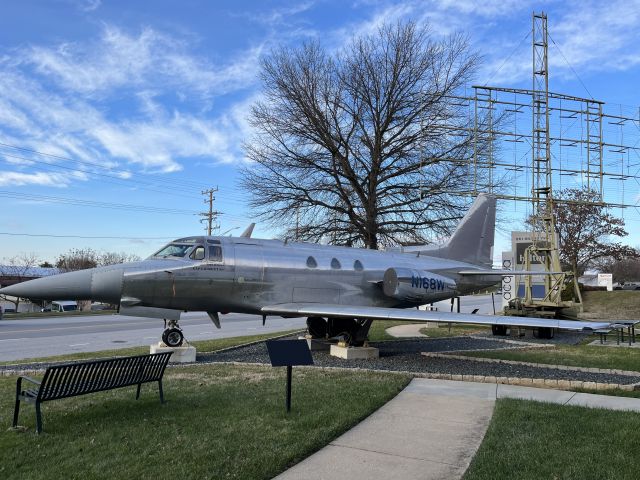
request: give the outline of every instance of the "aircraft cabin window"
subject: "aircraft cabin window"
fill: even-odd
[[[341,265],[338,259],[337,258],[333,258],[331,261],[331,268],[334,269],[341,269]]]
[[[358,271],[362,271],[364,269],[363,265],[360,260],[355,260],[354,265],[354,270]]]
[[[157,252],[152,256],[157,257],[161,257],[165,258],[170,257],[177,257],[181,258],[185,256],[186,252],[192,248],[192,245],[178,244],[169,244]]]
[[[205,251],[204,247],[199,245],[199,246],[195,247],[193,251],[190,255],[189,257],[194,260],[199,261],[204,260],[205,256]]]
[[[312,268],[317,268],[317,263],[313,256],[309,256],[307,259],[306,263],[307,267]]]
[[[217,262],[221,262],[223,259],[222,254],[222,250],[221,246],[209,246],[209,261]]]

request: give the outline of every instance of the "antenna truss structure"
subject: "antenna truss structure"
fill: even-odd
[[[486,86],[473,86],[471,95],[449,97],[452,108],[465,113],[466,119],[455,125],[439,125],[436,134],[471,139],[474,145],[471,158],[441,159],[467,168],[469,180],[456,191],[448,193],[476,196],[479,192],[491,192],[501,199],[514,200],[514,208],[532,223],[534,244],[529,255],[544,259],[547,272],[559,271],[556,234],[553,213],[553,204],[564,200],[553,195],[566,188],[586,188],[597,193],[596,204],[621,210],[621,215],[631,208],[637,218],[640,213],[640,108],[609,106],[603,101],[549,91],[547,15],[535,12],[532,17],[532,89],[526,89]],[[565,282],[563,274],[557,278],[550,274],[547,283],[547,296],[542,303],[560,305],[560,285]]]

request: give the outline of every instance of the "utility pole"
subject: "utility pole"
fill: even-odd
[[[200,192],[206,197],[204,203],[208,205],[208,211],[200,213],[200,216],[204,217],[200,221],[207,224],[206,232],[209,237],[212,233],[212,229],[220,227],[213,222],[221,212],[215,211],[213,209],[213,203],[215,199],[214,193],[218,191],[217,187]]]

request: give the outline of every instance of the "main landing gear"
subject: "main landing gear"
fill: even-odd
[[[165,318],[165,329],[162,334],[162,340],[167,346],[172,348],[179,347],[183,344],[184,336],[181,329],[178,324],[177,320],[169,320],[168,325]]]
[[[331,340],[345,343],[350,346],[361,346],[365,343],[372,321],[364,319],[354,319],[332,318],[327,319],[320,317],[307,317],[307,323],[308,331],[313,339]]]

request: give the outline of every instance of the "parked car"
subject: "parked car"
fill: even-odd
[[[78,310],[78,304],[74,301],[53,301],[51,304],[51,312],[67,312],[74,311]]]

